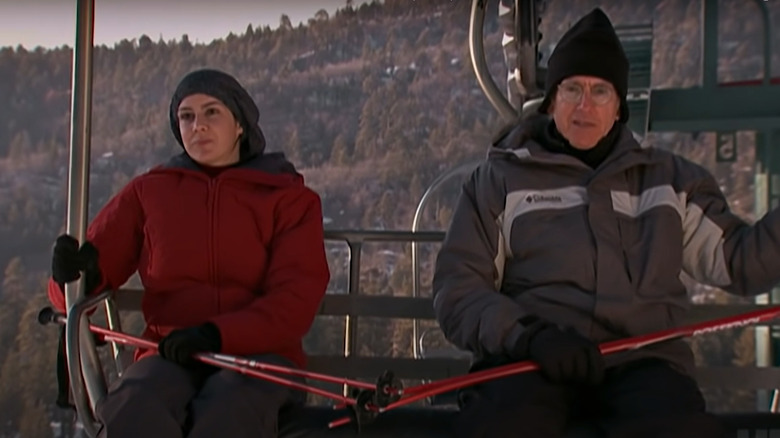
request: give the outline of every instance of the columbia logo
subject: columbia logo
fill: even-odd
[[[562,198],[557,195],[546,195],[534,194],[533,195],[529,195],[524,199],[528,203],[543,202],[547,202],[558,203],[562,202]]]

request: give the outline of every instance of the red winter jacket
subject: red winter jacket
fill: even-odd
[[[220,329],[223,353],[237,355],[274,353],[288,358],[302,368],[306,363],[301,340],[310,328],[329,281],[329,272],[324,247],[321,205],[318,195],[304,185],[303,178],[292,170],[292,166],[276,154],[267,154],[210,177],[184,154],[135,178],[102,209],[88,228],[87,239],[97,247],[103,284],[98,290],[120,288],[137,269],[144,286],[142,309],[147,326],[143,336],[157,342],[173,329],[213,322]],[[61,311],[66,305],[58,284],[49,281],[49,298]],[[136,359],[151,352],[139,352]]]

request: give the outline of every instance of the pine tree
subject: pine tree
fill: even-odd
[[[333,146],[331,152],[330,158],[330,162],[334,164],[339,165],[349,164],[351,160],[349,148],[345,135],[341,133],[334,139]]]
[[[10,421],[4,424],[0,422],[0,428],[5,434],[18,429],[20,415],[23,411],[22,405],[19,401],[23,395],[22,389],[17,384],[21,370],[17,362],[19,357],[18,346],[16,340],[20,325],[20,316],[24,309],[24,304],[27,292],[25,288],[25,278],[26,274],[21,259],[17,257],[9,262],[4,272],[2,287],[0,291],[0,329],[0,412]]]

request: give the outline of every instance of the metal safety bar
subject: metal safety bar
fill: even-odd
[[[364,242],[411,242],[413,246],[418,242],[437,242],[442,240],[444,233],[436,231],[415,231],[365,230],[326,230],[325,235],[325,241],[345,241],[349,249],[348,257],[349,269],[349,277],[347,290],[349,294],[358,294],[359,292],[361,250]],[[357,315],[345,314],[345,330],[343,350],[345,357],[349,357],[357,348]],[[413,265],[415,259],[413,254]]]
[[[433,181],[423,194],[416,209],[411,228],[413,233],[418,231],[424,210],[433,193],[446,182],[455,177],[472,172],[479,162],[469,162],[453,169],[443,174]],[[421,283],[420,274],[419,246],[417,241],[412,241],[411,246],[412,280],[412,296],[416,298],[420,296]],[[420,327],[420,319],[413,319],[413,326],[412,335],[413,357],[416,359],[420,357],[421,350],[419,346],[421,342]]]

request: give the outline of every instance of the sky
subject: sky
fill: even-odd
[[[137,38],[146,33],[155,42],[161,35],[164,40],[179,39],[186,33],[192,42],[208,43],[214,39],[226,37],[230,31],[236,34],[243,33],[248,25],[278,27],[281,15],[287,14],[294,25],[309,20],[319,9],[325,9],[331,15],[338,9],[346,6],[346,0],[95,0],[95,14],[94,44],[112,46],[120,40]],[[64,45],[73,46],[75,41],[75,10],[76,0],[0,0],[0,47],[23,45],[27,50],[37,47],[52,48]],[[366,1],[354,0],[353,5],[358,6]]]

